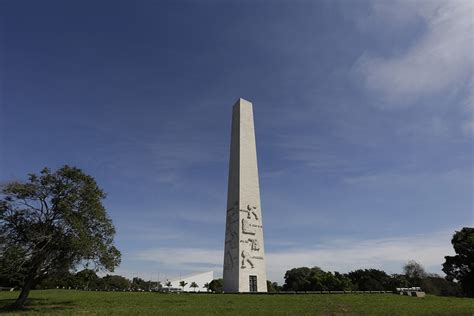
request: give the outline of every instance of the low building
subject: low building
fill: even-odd
[[[208,272],[192,274],[177,278],[173,279],[165,280],[161,282],[163,288],[167,288],[176,289],[180,289],[185,292],[208,292],[204,285],[210,283],[214,279],[214,275],[213,271],[208,271]],[[183,287],[180,285],[183,280],[187,284]],[[197,287],[195,288],[191,287],[192,283],[196,283]],[[169,282],[171,282],[171,286],[165,285]],[[163,291],[167,291],[166,289]]]

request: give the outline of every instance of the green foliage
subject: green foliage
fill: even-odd
[[[209,284],[209,289],[211,292],[220,293],[223,291],[223,280],[221,277],[220,279],[216,279],[212,280]]]
[[[411,284],[404,274],[392,274],[390,277],[390,279],[386,288],[386,290],[393,291],[397,290],[395,289],[398,288],[404,288],[413,286]]]
[[[271,282],[270,280],[267,280],[267,289],[268,293],[276,293],[281,291],[282,289],[282,287],[277,284],[279,283],[275,282]]]
[[[468,296],[474,297],[474,228],[469,227],[465,227],[460,231],[456,231],[451,241],[456,254],[455,256],[445,256],[445,262],[443,265],[443,272],[445,272],[448,280],[454,280],[460,282],[464,294]]]
[[[135,277],[131,280],[119,275],[107,275],[101,278],[97,275],[95,271],[90,269],[85,269],[75,273],[66,272],[64,273],[51,275],[44,279],[42,281],[36,288],[41,289],[72,288],[70,289],[93,290],[120,290],[143,291],[153,290],[161,288],[160,282],[150,281],[146,281],[140,278]]]
[[[353,285],[353,290],[366,291],[393,291],[398,286],[393,286],[390,276],[383,271],[375,269],[357,269],[359,270],[352,271],[347,274]]]
[[[285,283],[283,287],[285,291],[306,291],[311,289],[310,274],[311,276],[311,269],[307,267],[301,267],[299,268],[294,268],[286,272],[284,277]]]
[[[184,281],[180,281],[180,283],[179,283],[182,288],[184,289],[184,288],[188,283]]]
[[[285,277],[285,283],[283,287],[284,291],[340,291],[344,290],[363,291],[394,291],[398,288],[403,287],[421,286],[424,291],[429,294],[452,296],[459,296],[461,291],[458,284],[444,279],[436,275],[426,275],[422,266],[418,263],[411,261],[408,267],[405,264],[405,270],[408,274],[395,274],[389,275],[383,271],[375,269],[359,269],[346,274],[326,272],[317,267],[309,268],[305,267],[295,268],[286,272]],[[267,281],[269,292],[273,291],[271,284]]]
[[[43,279],[34,288],[41,289],[46,289],[65,288],[65,289],[78,287],[78,283],[73,274],[67,271],[65,272],[58,272]]]
[[[80,263],[91,263],[98,269],[103,269],[111,271],[120,263],[120,253],[113,244],[115,229],[102,204],[105,194],[98,186],[94,179],[75,167],[64,166],[53,174],[48,168],[44,168],[39,175],[30,174],[28,182],[10,182],[1,187],[0,214],[0,235],[2,239],[2,246],[0,250],[0,262],[10,265],[6,269],[13,269],[15,273],[22,275],[22,285],[23,290],[16,304],[20,308],[26,299],[31,288],[48,275],[68,271]],[[16,260],[11,254],[12,249],[19,249],[14,253],[21,254],[21,263],[11,266]]]
[[[0,286],[17,287],[21,287],[24,281],[24,278],[27,272],[26,267],[24,264],[26,256],[26,253],[22,247],[15,245],[11,245],[5,249],[1,252],[0,261]]]
[[[156,282],[146,281],[140,278],[136,277],[135,276],[132,280],[131,285],[131,289],[136,290],[147,290],[154,289],[158,287],[159,289],[160,285],[159,282]]]
[[[421,286],[424,291],[429,294],[447,296],[462,296],[462,290],[459,284],[445,279],[437,275],[429,275],[424,278],[421,282]]]
[[[97,275],[94,270],[88,269],[84,269],[84,270],[77,272],[75,276],[78,286],[79,287],[86,290],[91,289],[95,289],[98,287],[100,278]]]
[[[104,285],[104,289],[109,290],[122,290],[129,289],[130,287],[130,281],[126,278],[122,276],[118,275],[107,275],[101,279]]]
[[[309,268],[305,267],[298,268],[295,268],[290,270],[285,273],[285,283],[283,287],[284,291],[335,291],[350,290],[352,286],[350,279],[338,272],[326,272],[318,267]]]

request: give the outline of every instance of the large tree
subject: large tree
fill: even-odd
[[[0,261],[9,265],[8,269],[22,274],[20,294],[13,307],[20,308],[24,305],[30,291],[37,283],[50,274],[69,270],[80,264],[93,265],[95,269],[113,270],[120,262],[120,253],[113,244],[115,229],[102,203],[106,195],[98,186],[94,179],[77,168],[65,166],[54,172],[45,167],[40,174],[30,174],[27,182],[14,181],[2,185],[0,193]]]
[[[445,262],[442,269],[446,274],[448,280],[452,280],[460,282],[464,294],[470,296],[474,297],[474,228],[469,227],[465,227],[460,231],[456,231],[451,241],[456,254],[455,256],[445,256]]]

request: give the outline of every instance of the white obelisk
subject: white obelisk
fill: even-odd
[[[267,292],[266,274],[261,207],[254,124],[252,103],[240,98],[233,107],[228,192],[223,280],[225,292]]]

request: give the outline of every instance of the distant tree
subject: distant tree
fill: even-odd
[[[77,280],[74,274],[69,271],[56,271],[50,274],[46,277],[42,279],[38,284],[36,284],[35,288],[41,289],[62,288],[66,289],[71,288],[75,288],[80,286],[79,280]]]
[[[309,279],[311,284],[309,290],[314,291],[336,291],[351,290],[352,286],[350,279],[344,275],[338,272],[327,272],[317,267],[313,267]]]
[[[299,268],[294,268],[290,270],[286,271],[284,278],[285,282],[283,287],[285,291],[306,291],[311,289],[311,285],[310,276],[312,272],[310,268],[306,267],[301,267]]]
[[[131,288],[134,290],[144,290],[149,288],[150,287],[149,280],[148,282],[138,277],[133,277],[135,278],[132,278]]]
[[[149,285],[149,289],[150,291],[155,290],[160,290],[162,287],[162,285],[160,281],[148,281]]]
[[[125,290],[130,288],[130,280],[122,276],[118,275],[106,275],[106,276],[102,278],[103,284],[106,290]]]
[[[464,227],[460,231],[456,231],[452,238],[451,242],[455,251],[456,255],[452,256],[445,256],[445,263],[443,263],[443,272],[445,272],[448,280],[454,281],[458,281],[461,285],[464,294],[471,297],[474,297],[474,228],[468,227]]]
[[[210,283],[205,283],[204,285],[204,289],[205,287],[208,293],[210,289],[209,290]]]
[[[199,287],[197,283],[196,282],[192,282],[190,285],[190,287],[194,288],[194,292],[195,292],[197,287]]]
[[[22,247],[13,245],[4,249],[0,249],[0,286],[11,287],[21,287],[24,281],[25,275],[27,274],[27,270],[25,266],[21,264],[24,260],[26,253]]]
[[[164,284],[169,288],[171,288],[172,284],[172,282],[168,281]]]
[[[328,272],[326,272],[326,277],[324,281],[328,290],[331,291],[351,291],[353,286],[350,279],[344,274],[338,273],[340,272],[335,271],[334,273]]]
[[[421,286],[424,291],[429,294],[447,296],[462,296],[462,291],[461,286],[457,283],[448,280],[436,274],[432,274],[425,277],[422,281]]]
[[[357,269],[359,270],[352,271],[347,274],[353,285],[353,290],[366,291],[376,291],[391,290],[390,280],[390,276],[385,273],[384,271],[375,269]]]
[[[223,280],[221,277],[220,279],[216,279],[212,280],[209,284],[209,287],[210,291],[217,293],[221,293],[223,290]]]
[[[97,286],[97,282],[99,278],[94,270],[88,269],[83,269],[83,270],[76,273],[75,277],[79,286],[83,288],[85,290],[89,290],[92,286],[92,288],[96,288]]]
[[[404,274],[392,274],[389,279],[387,286],[386,285],[385,290],[390,291],[395,291],[397,287],[398,288],[402,288],[411,287],[411,284]]]
[[[179,283],[183,290],[184,292],[184,288],[188,283],[183,280],[184,281],[180,281],[180,283]]]
[[[113,246],[114,227],[101,202],[105,197],[105,193],[99,188],[93,178],[85,174],[79,169],[73,167],[65,166],[53,173],[47,167],[41,171],[40,175],[30,174],[28,182],[13,181],[2,186],[0,196],[0,231],[1,241],[0,254],[1,258],[12,249],[17,249],[20,256],[13,267],[6,267],[16,273],[22,273],[21,292],[12,308],[21,308],[24,304],[30,291],[39,281],[55,271],[66,271],[83,262],[92,262],[99,268],[112,271],[120,263],[120,252]]]
[[[421,286],[422,279],[426,277],[426,273],[422,265],[417,262],[413,260],[411,260],[403,266],[403,270],[405,275],[409,281],[412,285],[413,286]]]
[[[267,280],[267,289],[268,293],[273,293],[280,292],[282,289],[282,287],[278,285],[278,283],[277,282],[273,282],[269,280]]]
[[[337,272],[327,272],[318,267],[309,268],[305,267],[290,269],[285,274],[285,282],[283,289],[287,291],[331,291],[350,290],[352,286],[350,279],[344,275]]]

